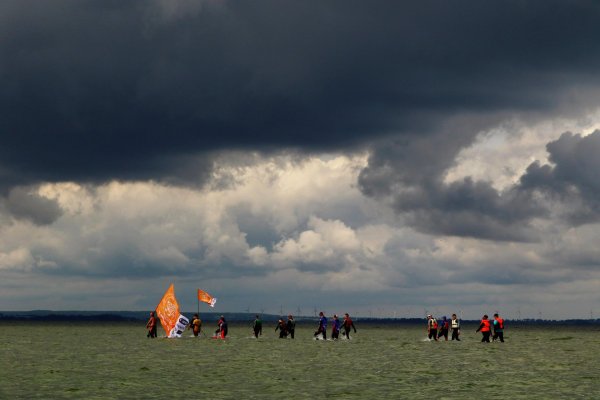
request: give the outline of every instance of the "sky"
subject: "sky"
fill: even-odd
[[[421,317],[428,313],[475,318],[498,311],[506,318],[597,318],[600,313],[600,60],[600,4],[595,1],[317,1],[137,0],[129,1],[52,1],[6,0],[0,6],[0,310],[153,310],[171,282],[183,311],[197,308],[196,287],[218,298],[214,311],[312,315],[316,311],[378,317]]]

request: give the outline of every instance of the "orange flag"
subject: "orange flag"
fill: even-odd
[[[217,299],[211,296],[211,295],[204,291],[200,289],[198,289],[198,300],[204,302],[208,304],[213,308],[215,304]]]
[[[167,336],[169,336],[172,330],[176,325],[180,315],[179,305],[175,297],[174,286],[172,283],[165,293],[162,299],[158,305],[156,309],[156,313],[160,320],[162,326],[165,331]]]

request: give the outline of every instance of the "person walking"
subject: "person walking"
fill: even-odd
[[[499,338],[500,342],[504,342],[503,334],[504,326],[504,320],[500,317],[498,313],[494,313],[494,320],[492,323],[493,329],[494,331],[492,341],[496,341]]]
[[[452,314],[451,320],[450,323],[450,327],[452,331],[451,338],[451,340],[455,340],[460,341],[459,334],[460,336],[460,323],[458,319],[456,314]]]
[[[157,321],[154,312],[150,312],[150,317],[146,325],[146,329],[148,330],[147,337],[150,338],[156,338],[157,336]]]
[[[344,318],[342,325],[344,329],[343,333],[346,338],[347,339],[351,339],[350,338],[349,334],[351,329],[353,329],[355,334],[357,332],[353,322],[348,313],[345,313]]]
[[[286,327],[289,335],[291,339],[294,339],[296,322],[291,314],[289,315],[288,316],[287,325]]]
[[[326,341],[326,337],[327,319],[322,311],[319,314],[319,323],[317,331],[313,334],[316,339],[319,335],[322,335],[322,339]]]
[[[331,336],[332,340],[336,340],[339,338],[339,334],[341,326],[341,324],[336,314],[334,314],[332,324],[332,331]]]
[[[440,338],[444,337],[446,342],[448,340],[449,326],[449,322],[446,317],[447,316],[443,316],[441,321],[439,325],[440,325],[438,334],[438,338]]]
[[[427,327],[428,337],[430,340],[433,339],[436,341],[438,340],[437,335],[438,324],[436,319],[430,314],[427,317]]]
[[[482,319],[480,325],[476,331],[476,332],[480,332],[480,330],[482,334],[482,338],[481,342],[485,342],[489,343],[490,341],[491,327],[490,321],[488,320],[488,316],[487,314],[482,317]]]
[[[198,337],[201,331],[202,322],[200,319],[198,314],[196,312],[192,318],[191,322],[189,326],[192,329],[194,337]]]
[[[217,331],[216,329],[214,338],[218,338],[225,339],[228,333],[228,328],[227,323],[225,318],[222,314],[220,318],[217,323]]]
[[[258,336],[262,335],[262,321],[259,316],[258,314],[257,314],[253,323],[253,330],[255,338],[258,338]]]
[[[280,339],[285,338],[286,338],[288,334],[287,329],[287,325],[282,318],[280,318],[275,328],[275,331],[279,330],[280,331],[279,336]]]

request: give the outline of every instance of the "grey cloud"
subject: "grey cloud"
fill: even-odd
[[[449,282],[460,284],[465,282],[489,284],[494,285],[545,285],[559,282],[563,282],[577,280],[580,276],[572,274],[570,271],[559,271],[558,275],[547,271],[541,271],[534,265],[514,264],[516,265],[494,264],[488,265],[471,270],[462,270],[452,274]]]
[[[400,212],[407,212],[409,221],[422,230],[433,233],[461,236],[476,237],[485,239],[500,240],[532,241],[537,239],[537,235],[529,226],[530,218],[546,216],[548,212],[537,203],[531,193],[512,189],[501,193],[496,190],[488,182],[475,182],[470,178],[466,178],[462,181],[449,184],[439,183],[428,188],[416,199],[407,199],[402,193],[398,194],[395,203],[395,209]]]
[[[444,183],[444,174],[453,165],[460,150],[473,140],[474,136],[487,121],[459,118],[445,124],[444,129],[432,135],[403,141],[397,140],[392,145],[384,143],[374,148],[367,167],[359,175],[359,186],[364,194],[378,198],[388,198],[393,209],[404,217],[406,222],[422,232],[497,240],[535,241],[538,237],[529,226],[530,218],[545,216],[548,211],[538,203],[532,192],[513,188],[499,193],[489,182],[475,181],[469,176],[458,182]]]
[[[550,142],[547,146],[550,164],[542,165],[538,162],[532,163],[520,180],[520,185],[523,189],[542,192],[559,202],[563,203],[568,211],[566,217],[572,224],[577,225],[600,221],[600,181],[598,177],[600,173],[600,132],[598,130],[587,136],[565,132],[556,141]]]
[[[549,218],[556,212],[574,226],[600,221],[600,182],[597,177],[600,173],[600,130],[586,136],[567,132],[547,145],[550,164],[542,164],[538,161],[530,164],[517,185],[500,192],[487,182],[475,181],[468,177],[460,181],[447,184],[441,180],[457,150],[444,152],[429,164],[431,148],[439,148],[435,142],[423,147],[424,152],[414,147],[415,141],[399,150],[388,148],[374,153],[368,166],[360,177],[363,192],[372,196],[391,196],[393,209],[403,215],[409,224],[422,231],[433,233],[498,240],[537,241],[540,234],[529,225],[534,218]],[[559,205],[559,211],[552,207],[551,203]],[[425,165],[424,171],[412,173]],[[420,181],[414,181],[415,176],[420,177]]]
[[[271,217],[265,213],[255,213],[251,211],[249,206],[241,206],[231,211],[241,232],[244,233],[246,241],[250,247],[258,246],[262,246],[269,252],[273,250],[273,246],[282,239],[282,233],[277,231],[274,227],[274,224]]]
[[[62,214],[62,210],[56,201],[40,196],[27,187],[15,187],[9,193],[7,197],[3,200],[4,206],[8,213],[15,218],[28,220],[38,225],[49,225],[58,219]]]

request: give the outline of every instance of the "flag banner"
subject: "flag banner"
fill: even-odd
[[[175,327],[179,320],[180,316],[180,312],[178,303],[175,297],[174,286],[172,283],[165,293],[162,299],[156,308],[156,313],[167,336],[170,336],[171,332]]]
[[[189,319],[184,316],[180,314],[175,325],[171,330],[168,336],[170,338],[178,338],[182,335],[186,328],[189,324]]]
[[[198,289],[198,300],[206,303],[210,305],[210,307],[214,307],[216,303],[217,299],[211,296],[211,295],[204,291],[200,289]]]

